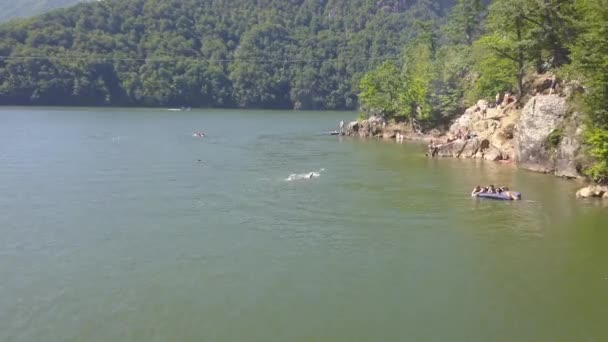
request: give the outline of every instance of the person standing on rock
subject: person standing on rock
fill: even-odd
[[[497,93],[495,99],[495,106],[498,108],[499,107],[501,103],[500,98],[500,93]]]
[[[556,77],[554,74],[551,78],[551,83],[550,88],[549,95],[553,95],[552,94],[555,88],[556,84]]]
[[[339,124],[339,126],[340,132],[339,130],[340,135],[344,135],[343,134],[344,121],[342,119]]]
[[[510,94],[509,92],[505,92],[504,96],[501,102],[501,108],[504,108],[507,104],[508,106],[509,97],[510,99]]]

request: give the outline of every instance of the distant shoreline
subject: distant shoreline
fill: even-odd
[[[14,108],[30,108],[34,109],[39,108],[58,108],[73,109],[84,108],[107,109],[134,109],[132,110],[146,109],[161,110],[179,112],[188,112],[188,110],[181,110],[181,108],[175,107],[131,106],[100,106],[90,105],[92,106],[82,105],[75,106],[67,105],[8,105],[0,104],[0,110]],[[299,110],[275,108],[264,108],[250,107],[246,108],[236,107],[192,107],[189,111],[212,110],[240,110],[263,111],[303,112],[333,112],[356,113],[358,111],[354,109],[350,110],[346,109],[305,109]]]

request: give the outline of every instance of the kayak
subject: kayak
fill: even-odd
[[[480,193],[476,195],[476,197],[489,199],[500,200],[513,200],[515,199],[511,196],[505,194],[499,193]],[[510,192],[511,195],[515,195],[515,196],[517,200],[521,200],[521,193],[517,192]]]

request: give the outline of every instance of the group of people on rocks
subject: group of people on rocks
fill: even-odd
[[[472,190],[471,196],[475,197],[480,194],[482,193],[495,194],[503,194],[510,195],[509,192],[509,188],[505,186],[500,187],[496,188],[494,185],[490,185],[487,187],[482,187],[478,185]]]
[[[504,96],[501,99],[500,93],[496,93],[495,103],[495,107],[498,108],[504,108],[508,105],[512,103],[516,103],[517,101],[517,97],[509,92],[505,92]]]

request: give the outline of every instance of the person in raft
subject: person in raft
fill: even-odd
[[[499,194],[510,197],[510,198],[515,199],[519,199],[517,195],[510,192],[508,187],[504,186],[498,188],[498,189],[491,185],[488,187],[480,187],[478,184],[473,190],[471,193],[471,197],[476,197],[480,194],[484,193]]]
[[[485,193],[497,194],[500,193],[500,190],[497,190],[494,185],[490,185],[489,187],[480,187],[478,184],[473,190],[471,194],[473,196],[477,196],[478,194]],[[505,187],[501,187],[500,189],[507,188]]]

